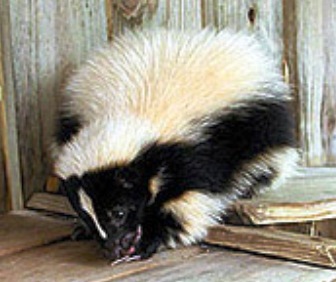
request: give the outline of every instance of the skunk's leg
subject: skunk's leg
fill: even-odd
[[[83,220],[79,219],[75,226],[71,235],[71,239],[75,241],[88,240],[93,239],[93,235],[91,231],[88,226],[87,226]]]

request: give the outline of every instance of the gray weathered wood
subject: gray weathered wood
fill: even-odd
[[[8,194],[7,188],[6,186],[5,175],[4,160],[2,152],[0,154],[0,214],[6,211],[7,210],[8,202],[7,198]],[[0,145],[2,148],[3,132],[0,132],[0,139],[1,137],[0,143]],[[0,115],[3,115],[3,112],[4,108],[0,109]],[[1,84],[0,86],[0,94],[1,92]],[[2,102],[0,102],[0,103],[4,103]]]
[[[335,120],[336,110],[336,84],[335,80],[336,68],[334,62],[336,58],[335,46],[336,42],[336,26],[335,22],[336,12],[336,2],[331,0],[316,1],[312,0],[304,1],[290,1],[284,0],[284,11],[286,15],[285,22],[285,34],[284,38],[286,47],[286,56],[289,66],[291,84],[295,85],[298,96],[299,117],[300,121],[299,134],[303,151],[303,159],[306,165],[312,166],[335,165],[336,147],[336,124]]]
[[[16,112],[16,104],[15,89],[12,64],[14,59],[12,55],[12,49],[11,42],[9,39],[11,35],[10,20],[10,9],[8,1],[0,1],[0,66],[0,85],[2,90],[1,113],[1,124],[4,165],[4,169],[6,177],[7,201],[9,198],[8,207],[15,210],[23,208],[22,186],[18,144]]]
[[[8,6],[9,24],[10,29],[4,40],[10,41],[10,52],[12,57],[14,92],[17,110],[17,124],[19,139],[19,149],[25,198],[29,197],[33,191],[42,190],[47,175],[51,168],[48,153],[50,138],[53,129],[56,98],[60,90],[61,85],[68,73],[84,59],[90,50],[106,42],[106,30],[105,1],[101,0],[97,1],[91,0],[82,1],[78,0],[70,1],[37,0],[31,1],[24,0],[20,1],[2,1]]]

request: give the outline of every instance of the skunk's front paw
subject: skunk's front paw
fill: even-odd
[[[93,235],[91,231],[87,226],[86,224],[85,224],[81,221],[80,221],[76,223],[71,235],[71,239],[74,241],[76,241],[89,240],[93,238]]]
[[[148,240],[144,239],[146,240],[142,240],[136,248],[136,255],[139,255],[141,259],[147,259],[151,257],[157,250],[160,245],[161,245],[161,241],[160,239],[156,239]]]

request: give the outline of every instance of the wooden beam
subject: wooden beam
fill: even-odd
[[[251,200],[239,201],[235,204],[235,209],[245,224],[261,225],[270,224],[303,222],[323,220],[336,218],[336,170],[333,168],[324,168],[322,169],[314,168],[312,169],[301,169],[296,177],[291,179],[284,185],[275,190],[270,190]]]
[[[0,113],[1,131],[3,146],[6,177],[6,183],[9,194],[9,208],[13,210],[18,210],[23,208],[23,196],[21,178],[21,173],[18,149],[18,138],[16,116],[16,105],[13,81],[12,57],[10,36],[9,1],[0,1],[0,68],[1,108]]]
[[[222,225],[212,228],[209,232],[206,242],[212,244],[251,252],[266,255],[283,258],[291,260],[305,262],[332,268],[336,268],[336,241],[317,237],[311,237],[304,235],[287,232],[274,229],[268,229],[252,227],[247,227]]]
[[[315,201],[311,202],[297,203],[280,203],[256,201],[240,201],[235,205],[235,209],[245,224],[262,225],[281,223],[293,223],[331,219],[336,218],[336,198],[331,200]]]

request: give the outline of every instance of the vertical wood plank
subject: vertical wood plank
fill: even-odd
[[[265,46],[269,48],[268,49],[280,68],[283,60],[283,8],[282,1],[274,0],[255,0],[249,5],[250,14],[253,12],[255,16],[254,23],[250,22],[251,25],[264,42]]]
[[[4,129],[3,122],[1,122],[0,135],[0,214],[6,211],[7,189],[5,179],[5,173],[4,160],[3,153],[5,148],[4,147],[3,142],[5,135]],[[5,89],[3,77],[3,59],[2,42],[0,39],[0,118],[1,120],[5,120],[5,108],[3,104],[4,103],[4,99],[2,98],[5,93],[4,89]],[[2,11],[0,5],[0,16]],[[2,34],[2,32],[0,32],[0,37]],[[2,23],[0,22],[0,24],[4,24]]]
[[[282,25],[283,21],[282,6],[282,2],[275,0],[239,0],[235,1],[221,0],[204,1],[202,3],[202,26],[214,26],[219,29],[228,28],[236,31],[247,30],[256,34],[269,50],[277,62],[281,63],[282,59],[283,44],[282,43]]]
[[[296,1],[297,49],[299,89],[298,93],[300,104],[301,123],[300,121],[301,142],[304,155],[304,159],[307,165],[318,165],[325,162],[321,137],[322,136],[321,125],[321,114],[323,94],[323,82],[325,75],[325,69],[324,67],[325,57],[323,45],[322,12],[322,1]]]
[[[323,41],[324,45],[325,59],[324,65],[325,71],[325,75],[323,88],[322,117],[322,142],[324,154],[326,155],[326,165],[331,166],[336,166],[336,2],[332,0],[323,0],[323,17],[322,28],[324,32]]]
[[[7,198],[7,207],[14,210],[21,209],[23,206],[22,187],[20,166],[18,148],[17,123],[16,118],[16,102],[12,64],[13,59],[10,38],[11,33],[9,8],[9,1],[0,1],[0,70],[1,99],[1,123],[2,149],[4,160],[4,167],[1,163],[1,171],[5,170],[6,183],[1,178],[2,189],[3,191],[6,184],[7,193],[3,193],[2,196]]]
[[[4,154],[3,153],[5,148],[4,147],[4,135],[5,133],[2,126],[0,133],[0,149],[1,147],[0,156],[0,214],[8,210],[8,192],[6,184],[6,175]],[[5,117],[5,108],[3,104],[3,100],[1,101],[0,102],[0,114],[2,121]],[[0,63],[0,95],[2,96],[3,83],[2,74],[2,66]],[[1,54],[0,55],[0,62],[2,61]],[[0,53],[1,51],[1,46],[0,48]],[[3,122],[0,123],[3,124]]]
[[[145,1],[146,3],[142,9],[143,9],[138,18],[133,18],[127,19],[118,6],[114,5],[116,3],[111,0],[107,0],[107,13],[112,13],[112,15],[108,15],[108,18],[112,19],[113,23],[110,25],[109,32],[112,33],[107,36],[111,39],[115,36],[117,36],[125,31],[125,29],[165,27],[183,29],[187,29],[200,28],[202,24],[201,17],[201,7],[202,2],[197,0],[181,1],[172,1],[168,0],[156,1]]]
[[[50,0],[8,1],[11,28],[8,40],[10,39],[13,65],[13,77],[16,102],[20,157],[25,200],[34,192],[42,189],[47,176],[51,169],[48,149],[53,128],[56,97],[67,74],[84,59],[89,51],[107,41],[106,32],[105,1],[101,0],[97,1],[91,0],[56,1]]]
[[[283,50],[282,43],[282,2],[275,0],[239,0],[235,1],[221,0],[197,1],[199,0],[177,1],[171,1],[167,0],[161,1],[144,1],[148,3],[144,8],[143,12],[137,20],[131,19],[127,20],[119,9],[114,5],[115,1],[107,0],[107,9],[108,17],[113,23],[109,25],[110,39],[127,29],[147,27],[146,28],[164,27],[182,29],[198,29],[202,27],[211,26],[218,29],[229,28],[236,30],[251,30],[259,35],[265,42],[274,56],[280,64]],[[255,19],[252,23],[250,15],[251,10],[255,15]],[[150,6],[150,2],[156,2],[155,9]],[[113,12],[113,16],[108,14]]]
[[[299,114],[299,128],[298,132],[302,149],[304,164],[308,166],[331,166],[336,164],[336,83],[335,79],[336,71],[336,67],[335,63],[336,55],[335,47],[336,43],[336,2],[331,0],[316,1],[312,0],[304,1],[297,1],[284,0],[285,24],[285,32],[284,39],[286,48],[285,53],[289,63],[290,80],[296,91],[297,95]]]

